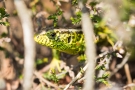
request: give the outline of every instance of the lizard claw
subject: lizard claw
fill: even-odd
[[[52,71],[59,70],[57,71],[61,72],[61,66],[60,68],[61,61],[57,59],[53,58],[52,62],[50,64],[50,71]]]

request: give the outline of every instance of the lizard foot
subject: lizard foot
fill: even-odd
[[[50,64],[50,71],[57,71],[57,69],[60,73],[61,71],[61,66],[60,68],[61,61],[55,58],[53,58],[51,63]]]

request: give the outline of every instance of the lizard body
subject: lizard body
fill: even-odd
[[[52,29],[54,30],[44,31],[37,35],[35,35],[34,40],[38,43],[44,46],[46,46],[60,51],[63,52],[71,54],[75,54],[73,55],[84,52],[85,51],[85,47],[84,36],[81,30],[75,29]]]

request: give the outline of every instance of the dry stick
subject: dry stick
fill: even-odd
[[[111,58],[111,56],[108,57],[107,54],[102,61],[100,61],[98,66],[106,65],[105,66],[106,70],[109,70],[109,66]],[[98,73],[97,77],[101,77],[105,72],[104,70],[99,70],[99,75]],[[106,62],[106,63],[105,64],[105,62]]]
[[[122,41],[117,41],[113,47],[113,52],[112,53],[116,51],[118,47],[121,47],[122,45]],[[107,61],[106,65],[105,66],[108,71],[109,69],[109,67],[110,61],[112,57],[110,55],[109,59],[107,56],[103,59],[107,59],[106,61]],[[100,69],[98,76],[99,77],[105,72],[101,70]],[[101,61],[105,62],[103,60]]]
[[[94,88],[94,81],[95,69],[95,65],[96,51],[94,41],[94,39],[93,34],[94,36],[93,26],[91,21],[89,17],[89,13],[85,6],[84,7],[83,0],[79,0],[79,1],[78,3],[80,8],[82,12],[82,29],[84,33],[86,45],[86,54],[88,67],[85,75],[86,78],[83,89],[86,90],[93,90]]]
[[[71,0],[60,0],[58,1],[65,2],[69,2]]]
[[[129,65],[127,64],[125,64],[124,67],[126,75],[128,82],[128,84],[132,83],[131,74],[130,75]]]
[[[85,77],[83,77],[77,81],[79,82],[77,83],[80,83],[84,81],[85,79]]]
[[[117,41],[113,47],[113,52],[115,52],[117,50],[117,48],[122,46],[122,41]],[[111,57],[108,60],[106,60],[107,62],[105,66],[106,67],[106,69],[109,69],[109,64],[110,64]],[[105,72],[101,70],[99,71],[98,77],[100,77]],[[108,58],[106,57],[106,59]],[[107,66],[107,67],[106,66]]]
[[[25,90],[30,90],[32,85],[32,79],[34,68],[35,51],[35,44],[33,38],[34,37],[33,34],[33,25],[32,23],[30,11],[29,12],[23,0],[14,0],[14,3],[16,7],[18,14],[22,24],[24,39],[25,54],[24,63],[24,73],[23,88]]]
[[[74,79],[63,89],[66,90],[75,82],[80,78],[83,76],[84,72],[84,70],[85,72],[88,67],[88,62],[83,69],[82,68],[83,72],[80,71]]]
[[[37,78],[45,83],[49,86],[51,86],[58,90],[60,88],[58,86],[50,82],[43,78],[41,74],[40,74],[36,71],[35,70],[34,75],[36,75]]]
[[[132,80],[129,68],[129,65],[126,63],[124,66],[125,71],[128,83],[128,84],[132,84]],[[134,90],[134,88],[132,87],[128,87],[131,89],[129,90]]]
[[[135,87],[135,84],[133,83],[131,83],[123,87],[124,89],[125,90],[125,89],[128,90],[125,88],[131,87]]]
[[[131,53],[127,52],[124,58],[121,63],[117,65],[115,69],[113,70],[109,77],[110,79],[116,72],[117,74],[118,70],[122,68],[128,60],[130,56],[130,54]]]

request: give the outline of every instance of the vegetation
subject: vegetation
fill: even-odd
[[[34,30],[34,34],[30,33],[33,37],[37,35],[39,36],[36,38],[45,38],[41,37],[41,33],[47,32],[54,31],[57,35],[50,34],[56,38],[54,39],[58,38],[64,41],[69,36],[68,40],[71,41],[72,40],[76,42],[83,37],[84,43],[85,41],[86,51],[89,50],[86,43],[90,41],[86,39],[85,31],[83,24],[83,16],[87,13],[89,14],[89,18],[86,18],[91,21],[93,28],[94,35],[88,38],[94,38],[93,42],[96,48],[96,52],[95,63],[90,63],[96,66],[92,69],[95,73],[92,80],[94,84],[93,90],[96,89],[102,89],[115,88],[129,90],[134,90],[135,88],[134,76],[135,70],[134,71],[135,57],[135,39],[134,41],[135,33],[135,17],[134,13],[135,7],[135,2],[132,0],[125,0],[119,1],[115,0],[111,1],[96,1],[84,0],[82,3],[81,0],[29,0],[24,3],[26,7],[27,11],[31,13],[31,17]],[[29,32],[28,33],[24,31],[24,23],[28,23],[28,20],[23,20],[26,22],[22,22],[21,17],[25,16],[30,14],[28,12],[21,16],[18,7],[16,5],[16,0],[12,2],[9,0],[1,0],[0,3],[0,89],[5,90],[5,89],[10,90],[10,89],[19,90],[23,89],[26,84],[24,81],[26,73],[25,69],[33,72],[33,76],[29,79],[33,81],[29,83],[31,90],[50,90],[54,89],[59,90],[66,90],[70,89],[75,90],[82,90],[87,83],[85,81],[87,77],[87,68],[89,67],[93,68],[88,64],[88,56],[85,51],[80,53],[76,51],[75,55],[72,55],[74,49],[82,49],[81,47],[79,48],[75,44],[67,49],[69,53],[65,53],[58,45],[59,43],[48,42],[53,46],[43,45],[42,40],[38,45],[36,42],[36,51],[32,54],[36,53],[35,59],[31,59],[34,61],[34,72],[30,69],[32,64],[26,65],[26,50],[31,50],[31,48],[26,49],[26,45],[25,38]],[[67,33],[63,32],[70,29],[80,30],[84,33],[81,34],[77,32]],[[27,45],[31,45],[31,40]],[[54,48],[58,50],[51,49],[56,46],[58,47]],[[84,6],[82,9],[81,2]],[[64,47],[63,43],[59,44]],[[93,55],[93,53],[89,53],[89,55]],[[55,31],[57,28],[57,34]],[[31,56],[30,52],[28,56]],[[88,24],[87,21],[84,23]],[[56,50],[62,51],[60,52]]]

